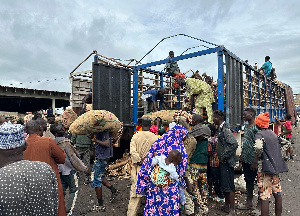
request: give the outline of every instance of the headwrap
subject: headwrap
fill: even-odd
[[[188,123],[187,124],[187,119],[185,117],[181,117],[178,121],[178,124],[183,126],[188,130],[190,130],[190,127]]]
[[[262,114],[260,114],[258,115],[255,120],[256,125],[262,128],[268,128],[269,126],[269,120],[270,122],[269,114],[270,113],[266,112]]]
[[[169,125],[169,130],[172,130],[173,127],[177,125],[176,124],[175,122],[171,122]]]
[[[206,138],[210,138],[211,136],[211,131],[209,127],[201,124],[199,124],[195,125],[190,131],[189,130],[188,137],[195,137],[204,136]]]
[[[180,182],[184,187],[185,183],[182,177],[184,176],[186,170],[187,164],[187,157],[186,150],[183,144],[183,139],[187,133],[187,131],[184,127],[179,125],[175,125],[172,129],[167,132],[157,140],[153,143],[141,168],[138,174],[136,189],[137,194],[141,194],[145,192],[148,185],[150,184],[151,180],[150,178],[154,165],[152,165],[152,160],[156,152],[157,156],[164,154],[167,158],[170,152],[173,148],[177,150],[182,154],[182,159],[180,163],[176,166],[176,170],[180,177]]]
[[[0,149],[13,149],[21,146],[25,144],[24,129],[24,128],[22,125],[18,124],[13,124],[9,122],[4,122],[0,127]]]
[[[152,125],[149,130],[151,132],[157,135],[158,133],[158,127],[156,125]]]

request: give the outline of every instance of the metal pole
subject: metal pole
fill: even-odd
[[[247,68],[248,72],[248,81],[249,85],[248,90],[248,94],[249,106],[252,107],[252,91],[251,93],[252,89],[252,83],[251,70],[248,66]]]
[[[52,104],[53,114],[55,114],[55,109],[56,105],[55,102],[55,98],[52,99]]]
[[[273,121],[274,121],[272,102],[271,86],[271,82],[269,78],[268,80],[268,84],[269,98],[269,112],[270,120]]]
[[[163,88],[164,87],[163,84],[163,75],[164,74],[160,73],[160,87]],[[162,104],[160,101],[160,108],[162,108]]]
[[[267,88],[266,90],[267,87],[266,82],[266,80],[267,82],[266,77],[263,76],[263,92],[264,96],[263,94],[264,100],[264,112],[267,112]]]
[[[223,63],[223,47],[218,47],[218,109],[222,111],[224,111],[224,80]]]
[[[180,94],[180,89],[178,89],[177,94],[178,94],[177,99],[178,100],[177,107],[178,108],[180,109],[180,104],[181,106],[180,99],[181,99]]]
[[[133,123],[135,127],[137,125],[138,115],[138,71],[136,67],[134,67],[133,70]],[[136,128],[133,129],[136,130]]]
[[[258,87],[258,104],[257,115],[259,115],[261,111],[260,108],[261,99],[260,101],[261,97],[260,84],[260,73],[258,72],[256,72],[258,81],[257,83]]]

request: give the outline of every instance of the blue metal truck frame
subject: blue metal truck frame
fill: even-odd
[[[224,97],[230,94],[226,90],[226,95],[224,95],[224,64],[223,62],[225,54],[232,61],[233,73],[231,76],[241,76],[242,75],[234,72],[237,67],[239,72],[241,67],[242,65],[247,69],[245,74],[248,74],[248,80],[249,84],[248,89],[248,106],[253,108],[252,88],[253,82],[253,75],[257,75],[257,93],[260,97],[261,91],[267,92],[267,87],[268,85],[269,95],[264,95],[264,101],[261,101],[259,96],[257,103],[257,114],[264,112],[269,111],[271,121],[274,122],[275,120],[275,115],[282,119],[286,113],[285,100],[281,98],[280,102],[278,96],[276,102],[275,98],[275,94],[279,94],[274,92],[276,91],[271,92],[272,86],[277,88],[284,92],[284,88],[273,81],[269,78],[264,77],[262,81],[259,78],[264,76],[256,69],[246,62],[242,60],[223,46],[216,46],[216,47],[203,50],[178,56],[173,58],[165,59],[144,64],[134,66],[132,69],[133,79],[133,125],[136,126],[138,119],[138,71],[141,70],[150,71],[160,75],[160,86],[163,87],[164,80],[164,75],[171,75],[162,71],[158,71],[147,69],[150,67],[165,64],[171,61],[178,61],[210,54],[217,53],[218,73],[217,85],[218,87],[218,109],[226,112],[226,121],[231,123],[229,117],[230,113],[233,108],[229,106],[229,103],[225,101]],[[237,126],[241,126],[243,122],[242,117],[242,111],[244,107],[241,104],[241,111],[240,115],[234,124]],[[270,109],[268,111],[266,102],[268,99],[270,103]],[[281,104],[281,108],[275,108],[272,104],[277,104],[279,107],[279,103]],[[226,71],[226,78],[228,78],[230,72]],[[238,87],[238,90],[243,92],[242,87]],[[180,107],[180,102],[178,102],[178,107]],[[263,102],[264,106],[261,106],[261,102]],[[227,61],[226,64],[231,65]],[[241,99],[244,99],[243,95]],[[262,86],[260,83],[262,82]]]

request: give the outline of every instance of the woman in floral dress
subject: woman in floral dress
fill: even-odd
[[[152,145],[142,166],[139,172],[138,177],[136,190],[137,194],[142,194],[146,195],[146,201],[144,209],[144,215],[148,216],[163,215],[170,215],[179,216],[180,205],[179,192],[179,186],[185,187],[185,183],[183,179],[187,165],[187,156],[186,151],[183,145],[183,140],[188,131],[185,128],[179,125],[176,125],[156,141]],[[169,153],[172,149],[176,149],[181,153],[182,157],[181,161],[176,167],[177,172],[179,176],[179,181],[172,181],[170,184],[163,187],[160,187],[154,184],[151,180],[151,173],[153,170],[154,166],[152,162],[153,157],[158,156],[163,154],[168,158]]]

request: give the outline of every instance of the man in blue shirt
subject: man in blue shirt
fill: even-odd
[[[262,69],[267,77],[270,76],[272,68],[272,63],[268,60],[270,60],[270,57],[268,56],[265,57],[265,62],[260,69],[261,71]]]
[[[52,107],[49,107],[47,110],[47,116],[53,114],[53,110]]]
[[[95,188],[96,194],[98,201],[98,205],[94,207],[98,210],[104,210],[105,208],[103,204],[102,193],[102,184],[104,185],[111,190],[113,199],[116,196],[117,192],[115,188],[109,182],[105,177],[104,172],[105,172],[105,168],[109,159],[113,156],[113,148],[111,139],[108,131],[104,131],[96,134],[94,139],[92,140],[95,144],[95,155],[96,159],[94,163],[93,169],[94,173],[94,178],[90,185],[94,188]]]
[[[166,93],[166,89],[162,88],[158,90],[155,89],[149,90],[143,93],[143,94],[141,97],[145,103],[143,104],[144,106],[144,114],[146,114],[153,111],[156,112],[157,110],[156,101],[159,100],[160,100],[161,104],[164,109],[166,109],[166,107],[164,101],[164,94]]]

